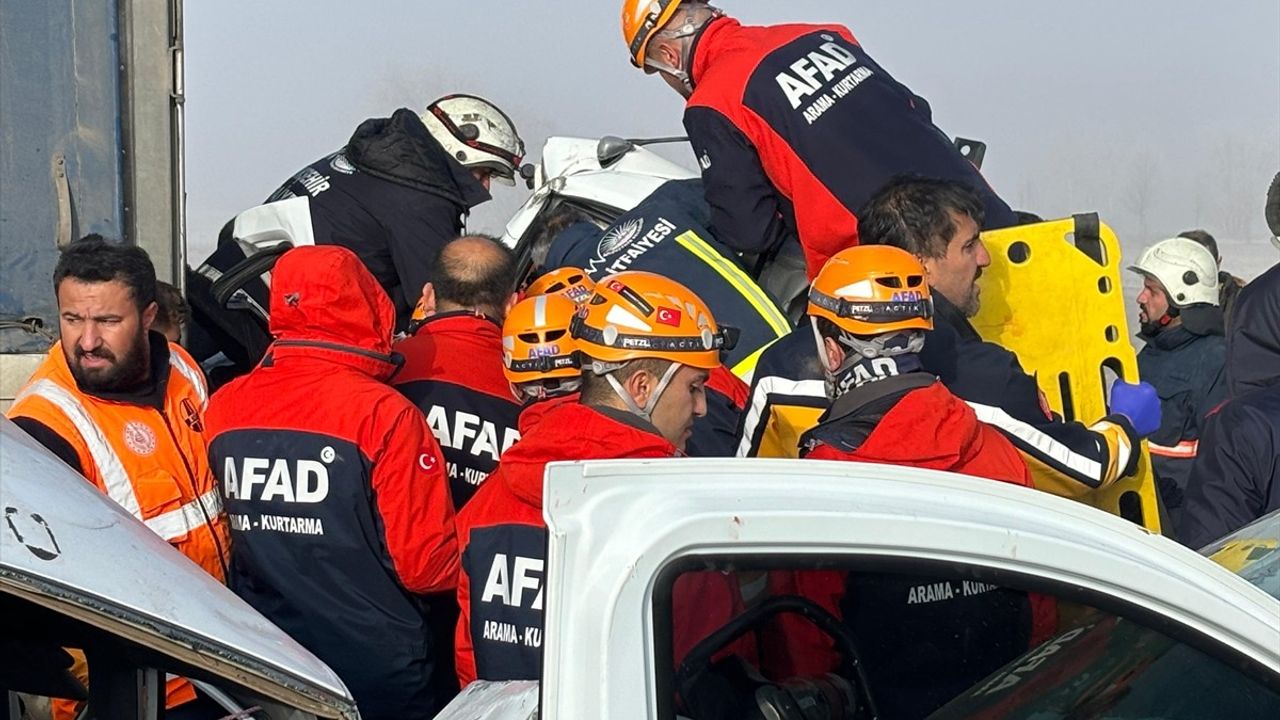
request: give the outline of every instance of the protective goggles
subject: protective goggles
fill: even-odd
[[[931,298],[921,298],[917,300],[887,301],[874,301],[852,300],[833,297],[811,288],[809,295],[809,302],[842,318],[848,318],[872,324],[882,324],[918,318],[931,319],[934,315],[934,306]]]

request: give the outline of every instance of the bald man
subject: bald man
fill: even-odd
[[[497,464],[500,453],[520,436],[516,430],[520,405],[503,374],[501,326],[508,309],[514,304],[514,259],[510,251],[494,238],[477,235],[460,237],[444,246],[423,290],[422,308],[427,318],[406,338],[393,347],[405,357],[405,366],[393,381],[398,389],[422,410],[443,450],[455,506],[462,507]]]
[[[460,510],[497,465],[500,454],[519,438],[517,422],[521,406],[503,373],[501,327],[508,310],[515,304],[515,259],[509,250],[494,238],[477,234],[456,239],[444,245],[423,289],[422,308],[427,318],[392,348],[406,359],[403,368],[393,379],[394,386],[423,412],[442,450],[453,501]],[[455,596],[449,593],[425,597],[434,638],[451,638],[459,614]],[[452,697],[458,690],[453,669],[454,657],[449,643],[440,643],[434,654],[436,664],[447,671],[433,677],[450,686],[434,688],[441,697]]]

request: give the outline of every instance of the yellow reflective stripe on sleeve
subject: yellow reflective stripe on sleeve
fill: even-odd
[[[38,396],[55,405],[70,420],[82,437],[105,485],[108,497],[136,518],[142,519],[141,509],[132,484],[118,456],[97,425],[90,417],[78,398],[55,382],[42,378],[21,391],[15,400],[15,406],[28,396]]]
[[[219,491],[215,488],[174,510],[156,516],[144,521],[148,528],[165,540],[171,540],[186,534],[206,524],[206,518],[211,519],[217,517],[222,512],[222,500]]]
[[[208,393],[203,375],[200,370],[191,366],[175,352],[170,351],[170,365],[186,378],[195,388],[200,400],[202,410],[206,408],[208,399]]]
[[[792,330],[785,316],[761,288],[739,267],[731,261],[724,257],[692,231],[688,231],[676,238],[677,242],[691,252],[719,274],[745,298],[772,329],[779,338],[787,334]]]

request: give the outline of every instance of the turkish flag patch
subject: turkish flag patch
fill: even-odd
[[[682,315],[680,310],[661,306],[657,308],[656,321],[659,323],[674,327],[678,327],[681,321]]]

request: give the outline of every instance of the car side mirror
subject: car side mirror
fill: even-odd
[[[606,168],[617,162],[624,156],[635,148],[635,144],[629,140],[614,136],[604,136],[599,141],[597,148],[597,159],[601,168]]]

